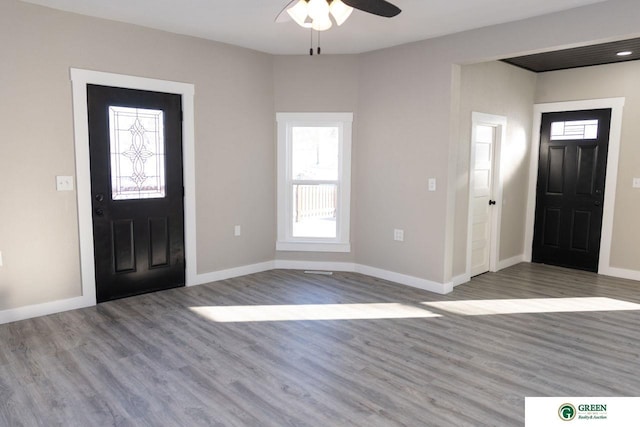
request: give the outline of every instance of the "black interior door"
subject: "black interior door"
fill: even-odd
[[[606,165],[610,125],[611,109],[549,113],[542,115],[541,133],[532,260],[537,262],[597,272],[600,245]]]
[[[97,300],[99,302],[185,285],[182,149],[181,95],[92,85],[87,85],[94,244]]]

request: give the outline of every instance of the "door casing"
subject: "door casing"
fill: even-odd
[[[483,125],[490,126],[495,128],[495,136],[493,160],[493,176],[492,183],[493,197],[497,202],[492,209],[491,218],[491,240],[489,270],[493,272],[498,270],[502,198],[503,186],[501,170],[501,152],[502,142],[506,140],[506,134],[507,118],[503,116],[494,115],[476,112],[472,112],[472,122],[471,124],[472,136],[470,147],[469,179],[468,183],[469,187],[468,215],[467,230],[467,244],[465,282],[469,281],[471,276],[472,240],[473,212],[474,182],[473,170],[472,168],[475,163],[475,130],[477,125]]]
[[[185,193],[184,202],[184,216],[186,276],[186,287],[196,283],[196,222],[195,199],[195,147],[194,124],[194,85],[190,84],[72,68],[70,72],[72,81],[76,168],[76,181],[78,208],[82,294],[76,307],[96,305],[96,291],[92,213],[90,161],[88,135],[87,84],[108,86],[178,94],[182,96],[183,122],[182,126],[183,140],[183,173]]]
[[[530,161],[528,199],[526,220],[524,261],[531,262],[534,230],[536,199],[536,191],[540,142],[540,128],[543,113],[600,109],[611,108],[611,118],[609,144],[607,157],[606,176],[600,249],[599,256],[598,273],[619,277],[615,269],[610,266],[610,259],[615,201],[622,122],[622,116],[625,99],[624,97],[576,101],[535,104],[534,109]]]

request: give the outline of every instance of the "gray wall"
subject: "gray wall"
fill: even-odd
[[[359,215],[356,226],[358,241],[357,262],[399,272],[442,283],[450,280],[453,272],[454,246],[457,189],[457,170],[459,130],[451,121],[459,121],[460,74],[456,64],[478,63],[520,54],[586,44],[637,35],[637,23],[640,18],[640,3],[634,0],[611,0],[606,2],[540,17],[474,30],[361,55],[361,68],[359,98],[358,157],[355,161],[358,169],[358,182],[362,185],[354,187]],[[392,240],[391,231],[394,227],[405,228],[405,243],[396,245]],[[428,177],[438,178],[438,192],[426,192]]]
[[[0,4],[0,112],[0,127],[3,131],[0,141],[0,245],[5,264],[0,269],[0,310],[72,297],[81,295],[76,193],[55,191],[55,175],[75,175],[71,90],[69,67],[195,83],[197,221],[198,273],[206,272],[273,259],[275,234],[274,131],[273,88],[273,56],[227,45],[57,11],[12,0],[3,0]],[[233,238],[234,224],[243,225],[243,237]]]
[[[357,168],[356,185],[352,193],[356,194],[359,215],[356,225],[358,248],[356,255],[358,263],[440,282],[444,279],[448,157],[448,125],[451,94],[451,64],[439,60],[432,43],[424,42],[361,55],[358,157],[354,160]],[[404,229],[404,242],[393,242],[393,228]],[[427,192],[428,177],[437,178],[438,192]]]
[[[640,241],[640,189],[632,188],[632,177],[640,177],[640,145],[637,141],[640,133],[640,86],[639,82],[640,70],[640,61],[634,61],[625,63],[570,70],[543,73],[539,75],[535,102],[545,102],[616,97],[626,97],[623,114],[622,130],[615,200],[615,210],[610,263],[612,267],[640,271],[640,253],[637,246]]]
[[[453,269],[457,187],[459,136],[460,64],[476,63],[521,53],[637,35],[640,5],[636,0],[613,0],[574,10],[354,56],[302,58],[277,57],[217,43],[56,11],[11,0],[0,1],[0,100],[0,128],[4,129],[0,144],[0,247],[6,264],[0,268],[0,310],[75,296],[80,292],[76,194],[55,192],[54,175],[74,175],[74,162],[69,67],[73,67],[193,83],[196,88],[196,156],[198,273],[203,273],[275,259],[275,110],[353,109],[355,116],[353,182],[352,255],[325,256],[309,254],[277,254],[283,258],[348,260],[441,283],[450,280]],[[317,75],[315,88],[293,73],[296,69]],[[392,228],[404,228],[406,242],[398,243],[392,240]],[[427,192],[427,178],[438,178],[438,192]],[[232,236],[235,223],[243,226],[243,237]],[[317,72],[323,68],[340,70],[343,75]]]
[[[356,159],[358,150],[358,127],[360,120],[357,107],[359,86],[358,81],[358,57],[354,55],[326,55],[316,56],[303,55],[299,56],[275,56],[274,61],[274,103],[276,112],[354,112],[352,140],[352,157]],[[304,260],[322,262],[354,262],[357,248],[357,237],[354,231],[354,226],[357,222],[357,196],[352,190],[351,205],[351,221],[350,225],[351,253],[322,253],[277,251],[276,259],[297,261]],[[355,162],[352,162],[352,188],[354,185],[356,169]]]
[[[502,161],[501,170],[503,183],[501,227],[499,260],[505,260],[523,254],[527,200],[530,146],[534,98],[536,83],[536,74],[501,62],[494,61],[473,65],[463,66],[461,76],[461,90],[458,157],[457,162],[457,185],[453,275],[457,276],[466,272],[466,259],[469,189],[469,170],[472,112],[477,112],[503,116],[507,118],[506,140],[502,142]]]

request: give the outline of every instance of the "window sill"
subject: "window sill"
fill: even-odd
[[[276,244],[276,251],[294,251],[317,252],[331,252],[346,253],[351,252],[350,243],[335,243],[313,242],[284,242],[278,241]]]

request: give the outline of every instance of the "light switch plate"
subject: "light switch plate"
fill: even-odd
[[[56,176],[56,187],[57,191],[73,191],[74,187],[74,185],[73,176]]]
[[[640,178],[633,178],[632,187],[635,188],[640,188]]]
[[[404,231],[401,229],[394,229],[394,240],[397,241],[404,241]]]
[[[234,236],[240,236],[241,234],[241,227],[240,225],[236,225],[235,227],[234,225]]]

